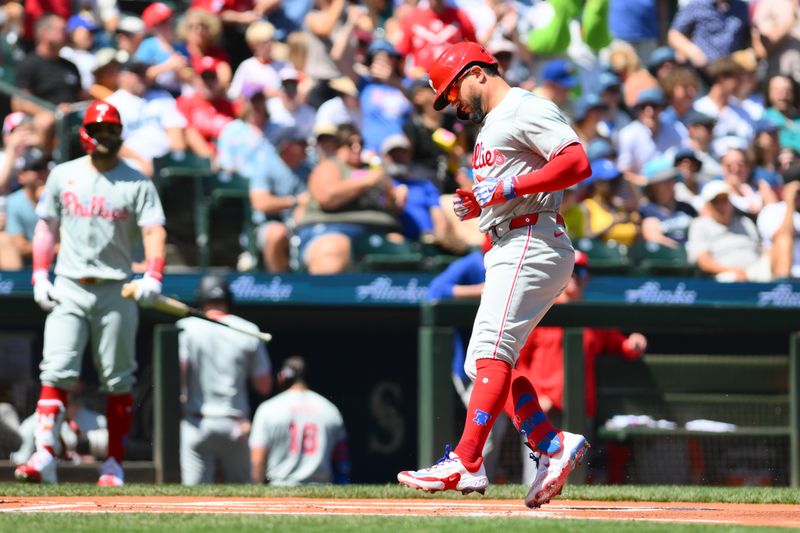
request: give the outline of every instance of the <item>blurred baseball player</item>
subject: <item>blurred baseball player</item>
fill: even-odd
[[[225,483],[250,483],[250,453],[248,443],[250,428],[250,409],[247,385],[248,377],[257,394],[267,396],[272,389],[271,366],[264,343],[257,339],[198,318],[189,317],[179,320],[176,324],[181,330],[179,337],[179,352],[183,390],[183,419],[181,423],[181,466],[182,484],[189,485],[213,482],[216,469],[220,465]],[[198,303],[208,317],[258,332],[256,325],[230,314],[231,296],[228,284],[223,277],[209,275],[201,280],[198,291]]]
[[[278,385],[284,391],[260,405],[254,416],[250,440],[253,483],[264,483],[265,477],[274,485],[290,485],[332,483],[345,483],[349,481],[350,465],[347,444],[347,437],[341,413],[329,400],[309,389],[306,380],[306,362],[301,356],[290,356],[282,365],[278,377]]]
[[[554,103],[518,88],[512,88],[498,75],[497,62],[484,48],[470,41],[452,45],[432,64],[429,81],[436,94],[434,109],[441,110],[449,104],[456,109],[458,117],[482,125],[473,153],[473,171],[476,182],[471,191],[458,189],[453,209],[461,220],[479,217],[480,229],[494,241],[491,250],[485,255],[486,281],[467,352],[465,371],[474,383],[463,434],[454,452],[447,447],[444,456],[433,467],[398,473],[399,483],[426,491],[452,490],[485,492],[488,482],[480,453],[510,391],[514,406],[514,425],[525,437],[537,464],[537,475],[524,501],[528,507],[538,507],[550,501],[561,489],[569,472],[582,463],[588,444],[583,436],[564,432],[553,426],[542,410],[530,380],[513,368],[526,339],[570,279],[575,255],[559,212],[563,189],[590,176],[590,166],[578,138]]]
[[[108,458],[102,463],[98,485],[120,486],[125,481],[121,464],[132,419],[133,399],[131,394],[136,366],[134,350],[138,317],[137,304],[121,296],[121,287],[131,276],[132,253],[138,238],[142,239],[147,267],[146,273],[137,282],[135,300],[145,304],[150,303],[161,293],[165,251],[164,213],[154,185],[143,175],[118,158],[122,129],[119,111],[106,101],[94,101],[87,108],[79,138],[88,155],[56,166],[51,172],[36,211],[41,220],[37,223],[33,241],[33,289],[35,302],[50,313],[46,320],[40,378],[42,386],[36,412],[36,451],[27,463],[15,469],[15,477],[22,481],[56,483],[56,465],[52,451],[64,417],[68,391],[79,375],[85,346],[90,342],[102,390],[107,393]],[[49,273],[57,238],[60,242],[54,283],[50,282]]]

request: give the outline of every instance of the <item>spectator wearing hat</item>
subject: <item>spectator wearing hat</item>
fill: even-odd
[[[616,142],[620,131],[631,122],[631,118],[624,107],[621,89],[622,82],[619,77],[615,73],[608,71],[600,72],[598,79],[599,87],[598,91],[603,103],[606,105],[607,109],[604,119],[600,126],[600,131],[602,135],[614,140]]]
[[[334,156],[337,148],[336,136],[338,132],[339,126],[332,123],[326,123],[317,121],[313,129],[314,145],[314,152],[311,157],[314,164],[322,160]]]
[[[175,99],[166,91],[149,87],[147,72],[152,68],[143,63],[129,62],[122,66],[118,80],[119,89],[106,99],[119,110],[123,126],[123,145],[120,153],[147,175],[153,175],[153,160],[172,152],[185,152],[187,148],[185,133],[187,121],[178,109]]]
[[[0,195],[9,193],[18,161],[26,151],[32,147],[41,147],[41,137],[35,128],[31,117],[22,112],[17,111],[9,114],[3,119],[2,130],[3,149],[0,153]]]
[[[338,125],[343,124],[353,124],[360,128],[362,121],[362,116],[358,90],[354,82],[346,76],[343,76],[329,81],[328,85],[337,95],[327,100],[317,109],[315,123],[326,123]]]
[[[702,163],[701,173],[703,181],[707,181],[719,177],[723,171],[718,161],[712,154],[712,146],[713,132],[716,120],[710,116],[691,109],[682,120],[687,130],[688,139],[686,146],[694,151],[695,157]]]
[[[248,83],[243,86],[240,96],[235,103],[235,107],[238,118],[225,125],[221,131],[217,140],[217,159],[219,167],[224,171],[238,174],[251,180],[267,166],[267,161],[274,151],[274,147],[265,134],[270,130],[270,118],[266,108],[266,100],[265,89],[262,85]]]
[[[406,196],[402,202],[403,209],[399,216],[404,237],[413,242],[421,241],[430,244],[447,242],[449,236],[446,231],[447,223],[442,212],[438,189],[428,178],[414,174],[412,145],[404,134],[398,134],[386,138],[381,146],[382,164],[386,172],[392,178],[397,194]]]
[[[427,76],[411,82],[407,91],[408,97],[413,106],[410,117],[403,127],[403,132],[411,143],[414,156],[411,164],[415,175],[433,180],[441,192],[452,193],[455,189],[451,162],[457,164],[459,157],[464,154],[463,148],[458,142],[456,132],[456,118],[452,115],[438,112],[432,107],[436,95],[430,88]]]
[[[609,159],[591,160],[592,176],[580,183],[587,187],[586,196],[582,202],[588,214],[589,220],[589,233],[585,236],[591,239],[597,238],[606,241],[613,241],[625,245],[631,245],[636,239],[640,231],[638,213],[635,208],[635,203],[625,200],[625,193],[626,183],[619,168]]]
[[[684,245],[688,237],[688,232],[692,219],[697,216],[697,212],[690,204],[677,200],[675,187],[678,179],[681,175],[679,170],[675,167],[671,158],[662,157],[651,161],[644,167],[644,174],[647,179],[647,184],[644,189],[645,202],[639,210],[642,222],[642,236],[645,241],[672,248],[677,248]]]
[[[200,71],[207,70],[207,66],[202,64],[208,57],[215,60],[215,67],[218,82],[226,91],[230,85],[232,77],[232,71],[227,51],[219,45],[222,33],[222,24],[219,18],[204,10],[198,9],[189,9],[178,24],[175,30],[175,37],[184,43],[189,55],[189,63],[196,76]]]
[[[654,158],[663,155],[668,149],[684,144],[684,139],[674,123],[662,120],[660,114],[665,106],[664,95],[660,88],[643,89],[638,95],[634,109],[635,120],[621,131],[619,137],[619,156],[618,163],[626,178],[633,183],[641,185],[647,184],[641,174],[644,164]]]
[[[793,77],[796,81],[800,81],[800,3],[796,0],[773,0],[755,2],[752,17],[752,40],[753,48],[759,59],[765,59],[766,67],[766,79],[781,74]]]
[[[282,129],[295,128],[307,139],[311,139],[316,113],[314,108],[304,102],[299,92],[298,87],[300,79],[300,73],[291,65],[286,64],[279,72],[282,83],[281,87],[276,96],[270,97],[267,101],[267,108],[275,135]],[[270,140],[275,141],[274,136]]]
[[[278,71],[283,64],[273,61],[272,54],[274,27],[268,22],[260,20],[249,25],[245,33],[245,39],[253,55],[246,59],[237,67],[227,93],[229,98],[235,99],[240,97],[242,88],[246,83],[262,85],[270,95],[277,94],[281,86],[281,80]]]
[[[609,159],[613,161],[617,159],[617,153],[612,143],[608,139],[600,137],[595,139],[590,142],[586,149],[587,157],[590,161],[598,159]]]
[[[42,150],[36,147],[30,147],[25,151],[20,159],[17,175],[17,179],[20,189],[9,195],[6,201],[6,227],[5,232],[9,237],[17,256],[15,265],[5,264],[1,269],[6,270],[16,265],[16,270],[25,265],[30,266],[32,258],[32,244],[34,229],[39,219],[35,212],[35,208],[43,192],[49,169],[48,160]]]
[[[23,59],[17,66],[14,84],[23,91],[58,106],[62,112],[69,112],[69,104],[77,102],[84,98],[85,94],[82,90],[80,72],[72,62],[59,56],[60,51],[66,43],[66,23],[63,17],[53,14],[41,16],[36,25],[36,42],[34,50]],[[42,146],[47,153],[52,152],[55,120],[55,116],[52,111],[22,98],[12,96],[11,107],[13,111],[20,111],[33,117],[35,127],[41,138]]]
[[[574,109],[574,119],[573,128],[578,135],[585,149],[593,139],[600,137],[600,126],[607,113],[608,108],[598,95],[592,94],[587,94],[576,102]]]
[[[749,151],[743,148],[731,148],[721,157],[722,177],[728,187],[728,193],[730,201],[738,211],[754,220],[765,205],[779,201],[777,195],[773,189],[773,185],[777,187],[778,183],[772,183],[768,180],[773,176],[763,173],[757,176],[753,171],[753,167]]]
[[[765,109],[763,91],[759,91],[758,60],[754,51],[750,48],[735,52],[731,55],[731,59],[740,67],[741,73],[738,84],[734,93],[735,102],[747,112],[752,122],[757,123],[762,117]]]
[[[188,69],[189,65],[190,54],[184,45],[176,42],[173,27],[173,9],[161,2],[154,2],[147,6],[142,13],[142,19],[150,36],[143,40],[132,57],[134,61],[145,64],[149,66],[146,74],[149,82],[168,91],[174,96],[180,95],[181,89],[181,83],[190,81],[191,73]]]
[[[369,73],[367,77],[357,79],[360,93],[360,101],[363,120],[364,155],[367,159],[379,157],[380,147],[384,139],[394,134],[403,133],[403,127],[411,112],[412,107],[402,86],[403,70],[401,56],[391,43],[383,39],[376,39],[370,45],[368,51]],[[352,71],[349,75],[355,75]]]
[[[674,155],[673,164],[679,173],[675,187],[675,200],[691,205],[697,213],[701,212],[704,203],[700,195],[703,186],[712,179],[716,179],[717,174],[709,178],[709,177],[701,172],[704,164],[698,157],[695,151],[688,147],[682,147],[675,151]]]
[[[704,186],[701,195],[705,203],[703,213],[690,224],[687,252],[689,260],[697,265],[702,272],[714,276],[719,281],[768,281],[772,279],[769,255],[763,252],[755,223],[751,219],[737,213],[729,198],[729,187],[724,181],[714,180]]]
[[[116,50],[113,48],[102,48],[95,53],[95,66],[92,72],[94,82],[88,91],[90,96],[94,99],[101,100],[105,99],[118,89],[118,78],[121,64],[120,57],[124,55],[121,51]]]
[[[303,215],[303,211],[308,202],[307,184],[311,169],[306,157],[307,137],[296,128],[281,129],[275,142],[275,150],[270,151],[265,166],[250,179],[250,199],[253,210],[253,220],[257,226],[258,244],[262,251],[264,267],[270,272],[284,272],[289,270],[289,232],[286,224],[297,222]]]
[[[571,64],[567,60],[559,59],[554,59],[544,64],[540,73],[540,82],[533,93],[537,95],[548,99],[552,101],[561,108],[567,107],[568,102],[569,92],[577,86],[579,82],[573,71]]]
[[[713,81],[707,95],[696,100],[693,106],[695,110],[715,118],[717,123],[714,128],[712,146],[715,153],[721,155],[727,142],[728,137],[737,138],[749,144],[752,140],[754,135],[753,121],[747,111],[738,104],[735,95],[742,73],[742,68],[730,58],[723,58],[710,65],[707,72]]]
[[[115,35],[118,48],[120,52],[119,61],[122,63],[126,62],[132,58],[138,49],[145,36],[145,25],[141,18],[131,15],[125,15],[120,19],[116,29]]]
[[[94,82],[93,71],[97,64],[97,60],[93,51],[95,43],[95,35],[101,28],[88,12],[83,12],[72,16],[68,19],[66,27],[68,42],[59,52],[59,56],[66,59],[77,66],[81,76],[81,85],[84,91],[88,91]]]
[[[691,111],[700,89],[700,81],[695,73],[690,69],[686,67],[676,67],[660,80],[660,84],[666,96],[668,102],[668,106],[661,115],[662,120],[674,122],[679,129],[682,125],[686,126],[686,117]]]
[[[663,46],[654,50],[650,55],[647,61],[647,70],[660,84],[667,77],[669,73],[677,67],[677,62],[674,50],[667,46]]]
[[[768,82],[767,90],[768,108],[765,112],[763,118],[772,122],[779,127],[779,140],[781,147],[789,148],[800,154],[800,106],[798,106],[798,94],[797,85],[789,76],[779,75],[771,78]]]
[[[750,20],[747,3],[741,0],[690,0],[681,6],[673,19],[668,35],[668,43],[677,53],[680,59],[687,61],[697,68],[702,68],[722,58],[730,56],[733,52],[747,48],[750,44]]]
[[[798,192],[800,188],[800,167],[794,166],[784,173],[785,184],[782,190],[780,202],[766,205],[759,214],[757,220],[757,226],[764,248],[770,255],[772,273],[775,278],[800,277],[800,240],[796,238],[800,230],[800,196]]]
[[[621,41],[625,41],[633,45],[639,54],[642,61],[646,60],[657,46],[661,37],[661,24],[668,19],[669,15],[666,11],[666,4],[653,0],[609,0],[608,4],[609,16],[608,22],[611,33],[614,38]]]
[[[234,119],[235,114],[232,102],[226,97],[224,88],[218,77],[218,59],[207,56],[196,64],[193,82],[194,92],[189,95],[183,95],[177,98],[178,109],[187,120],[187,143],[194,153],[203,157],[214,157],[216,140],[225,125]]]
[[[348,126],[341,126],[337,135],[338,148],[334,157],[320,161],[309,176],[308,185],[310,199],[303,216],[298,225],[297,234],[300,240],[299,255],[309,273],[324,275],[342,273],[349,266],[351,258],[351,239],[373,233],[389,234],[399,229],[397,215],[402,208],[395,195],[395,189],[390,177],[382,167],[362,168],[362,146],[363,140],[357,130]]]
[[[408,63],[411,77],[416,78],[428,71],[434,60],[445,51],[449,45],[464,41],[478,41],[473,24],[465,11],[449,4],[444,0],[429,0],[428,5],[419,5],[400,19],[400,31],[397,49],[402,57],[411,59]]]

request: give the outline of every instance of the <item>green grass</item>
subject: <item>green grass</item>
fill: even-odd
[[[201,531],[207,533],[220,531],[241,532],[251,531],[284,532],[323,531],[327,533],[354,533],[387,531],[392,530],[413,533],[451,531],[461,533],[483,533],[489,531],[500,531],[504,533],[529,532],[559,533],[563,532],[622,533],[632,532],[639,533],[667,532],[672,533],[712,533],[733,532],[752,533],[788,531],[782,528],[734,527],[724,526],[611,521],[600,521],[505,518],[482,519],[472,518],[411,518],[389,517],[385,518],[344,516],[334,517],[264,516],[220,514],[194,515],[190,514],[52,514],[26,514],[17,513],[0,515],[0,531],[17,533],[76,532],[146,532],[167,531],[177,533]]]
[[[51,486],[30,485],[13,483],[0,483],[0,496],[87,496],[110,495],[143,496],[179,496],[276,497],[345,498],[378,498],[401,499],[413,498],[448,499],[456,498],[481,499],[479,495],[462,496],[457,493],[450,492],[431,495],[396,485],[363,485],[296,487],[282,487],[243,485],[213,485],[194,487],[171,485],[132,484],[122,488],[102,488],[89,484],[63,484]],[[759,503],[800,504],[800,489],[760,487],[729,488],[725,487],[649,486],[566,486],[561,499],[621,501]],[[492,485],[484,497],[494,499],[523,499],[528,487],[518,485]]]

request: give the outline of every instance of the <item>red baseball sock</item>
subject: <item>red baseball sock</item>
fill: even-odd
[[[526,436],[528,446],[534,451],[538,451],[548,455],[554,455],[560,451],[563,440],[562,432],[554,427],[540,406],[537,394],[529,379],[524,374],[513,368],[511,378],[511,391],[503,409],[513,422],[518,431]]]
[[[482,459],[481,454],[491,429],[507,398],[510,384],[511,368],[507,362],[495,359],[478,359],[477,364],[477,373],[467,410],[467,416],[463,433],[457,446],[455,452],[468,470],[473,471],[479,469]]]
[[[66,390],[57,388],[49,385],[42,385],[36,411],[37,416],[35,427],[35,443],[37,449],[46,449],[51,455],[55,455],[54,447],[56,442],[60,439],[60,426],[63,420],[65,411],[68,401],[68,393]]]
[[[129,393],[118,395],[108,395],[106,413],[108,433],[108,457],[113,457],[118,463],[122,462],[125,451],[125,446],[132,422],[133,412],[133,396]]]

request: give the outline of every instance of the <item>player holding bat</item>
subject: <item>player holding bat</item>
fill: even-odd
[[[36,211],[41,220],[37,224],[33,241],[33,269],[34,299],[49,315],[46,320],[40,378],[42,386],[38,402],[35,435],[36,451],[27,463],[15,469],[15,477],[22,481],[56,483],[56,461],[53,453],[66,407],[68,391],[79,375],[83,353],[89,341],[102,390],[107,393],[108,456],[101,466],[98,486],[120,486],[125,482],[121,463],[125,452],[124,443],[132,422],[133,400],[131,393],[136,365],[134,352],[138,315],[137,304],[121,295],[122,286],[131,276],[132,253],[138,238],[142,239],[147,267],[146,274],[136,282],[135,300],[143,304],[154,301],[161,293],[166,241],[165,216],[155,188],[151,181],[118,157],[122,142],[122,125],[118,109],[104,101],[94,101],[87,109],[79,135],[87,155],[56,166],[51,172]],[[50,283],[49,272],[57,239],[61,243],[55,269],[55,283]]]

